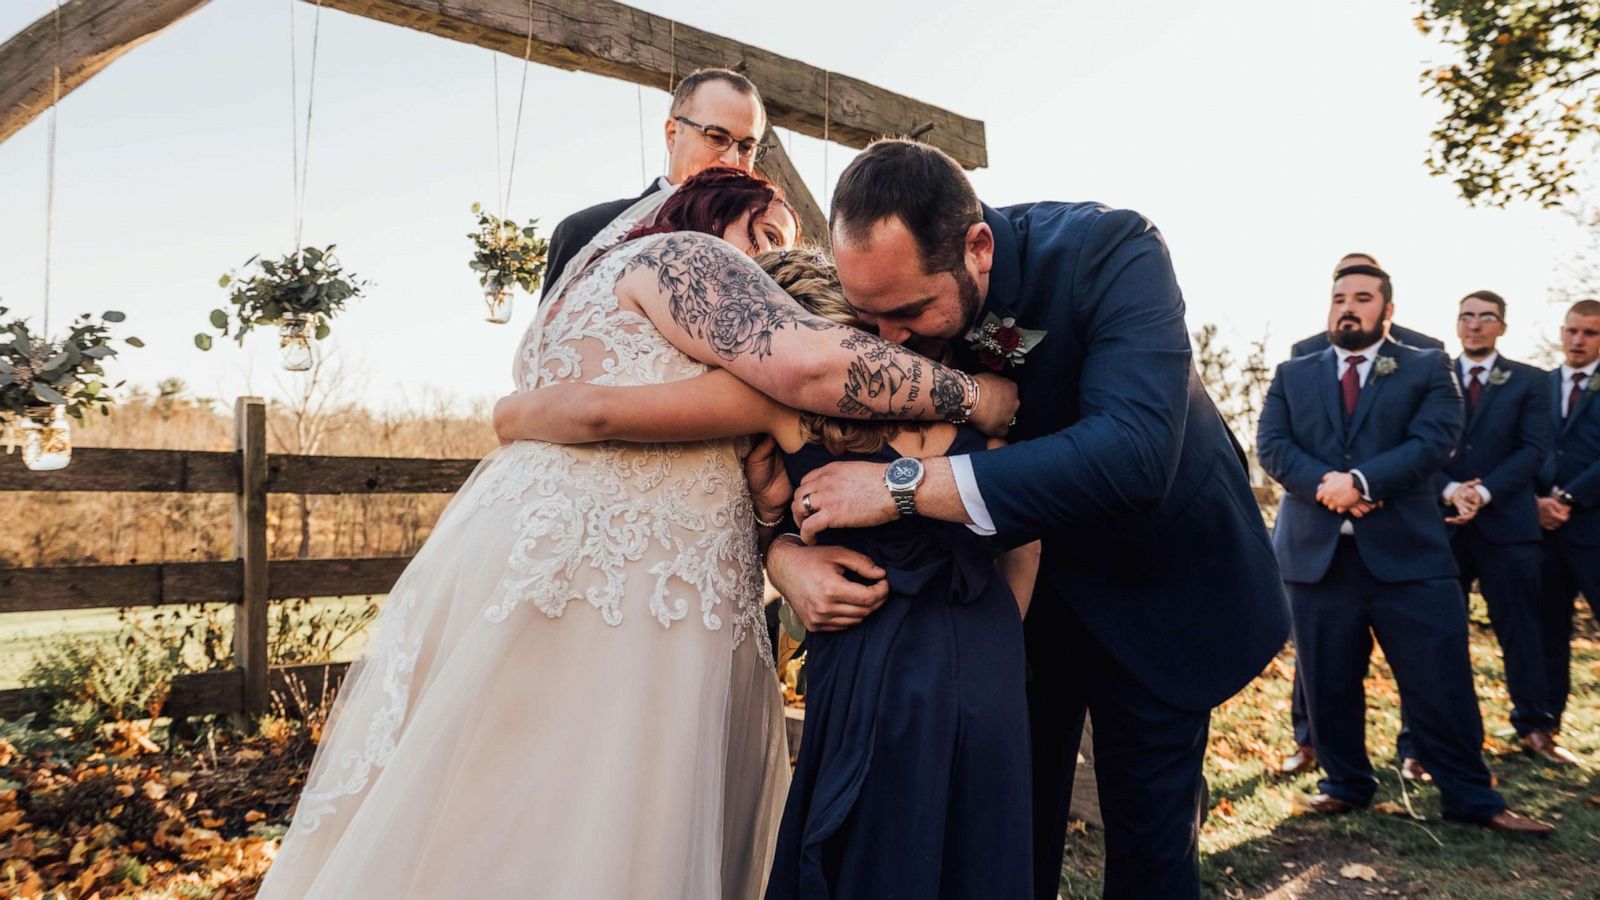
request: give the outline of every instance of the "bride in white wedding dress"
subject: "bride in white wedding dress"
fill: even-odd
[[[789,773],[781,706],[761,605],[762,586],[755,517],[742,465],[750,441],[732,437],[693,443],[566,446],[518,441],[489,454],[454,499],[387,599],[365,657],[350,670],[280,852],[259,893],[261,898],[676,898],[745,900],[761,894]],[[645,265],[640,253],[664,242],[659,234],[608,247],[664,200],[659,193],[627,213],[577,257],[528,332],[516,359],[519,391],[565,380],[617,385],[658,383],[701,375],[710,367],[674,347],[647,315],[618,300],[618,278]],[[762,182],[767,197],[717,233],[746,254],[786,246],[796,237],[793,212]],[[721,190],[713,178],[709,186],[691,180],[677,193]]]

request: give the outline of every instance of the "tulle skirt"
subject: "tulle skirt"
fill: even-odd
[[[647,598],[628,598],[622,623],[611,626],[579,596],[558,617],[524,604],[499,621],[486,614],[508,569],[517,507],[541,498],[502,498],[510,459],[504,448],[487,458],[444,513],[435,531],[397,583],[379,620],[369,651],[345,682],[292,824],[259,896],[267,899],[481,897],[700,900],[755,898],[762,893],[789,773],[779,688],[756,640],[736,632],[729,609],[716,630],[691,616],[666,628],[646,612]]]

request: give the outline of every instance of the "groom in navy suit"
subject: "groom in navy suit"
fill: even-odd
[[[1406,347],[1385,338],[1393,294],[1386,272],[1360,264],[1344,269],[1334,283],[1329,318],[1330,349],[1280,364],[1263,409],[1257,443],[1264,468],[1286,488],[1272,540],[1290,596],[1300,676],[1305,689],[1312,741],[1326,774],[1308,805],[1315,813],[1334,814],[1367,807],[1378,785],[1363,740],[1366,708],[1363,684],[1375,635],[1393,669],[1421,759],[1439,786],[1445,817],[1507,831],[1548,834],[1552,828],[1507,810],[1481,757],[1482,732],[1467,645],[1467,616],[1432,479],[1455,448],[1462,424],[1461,398],[1445,353]]]
[[[1031,203],[997,210],[981,205],[958,165],[935,147],[888,139],[870,146],[840,175],[830,221],[841,284],[852,307],[886,339],[918,346],[930,340],[952,342],[959,363],[996,370],[1019,382],[1021,406],[1008,447],[952,458],[929,458],[914,494],[914,514],[965,524],[1009,547],[1043,539],[1039,584],[1025,623],[1033,752],[1034,891],[1043,900],[1057,896],[1075,759],[1086,708],[1093,717],[1095,764],[1106,831],[1106,897],[1199,897],[1197,827],[1206,791],[1201,773],[1211,708],[1237,692],[1267,664],[1287,637],[1287,609],[1265,529],[1231,438],[1195,371],[1182,300],[1163,240],[1143,216],[1090,203]],[[795,489],[795,513],[805,537],[825,528],[878,525],[899,515],[881,464],[845,462],[811,472]],[[826,628],[840,579],[821,549],[779,540],[768,557],[771,579],[811,628]]]

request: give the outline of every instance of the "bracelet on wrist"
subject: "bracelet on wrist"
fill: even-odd
[[[757,525],[762,528],[775,528],[782,524],[784,516],[781,510],[774,520],[770,521],[763,520],[759,511],[754,512],[754,518]]]

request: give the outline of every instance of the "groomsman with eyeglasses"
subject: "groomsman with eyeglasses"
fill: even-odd
[[[1570,645],[1574,599],[1581,592],[1600,619],[1600,373],[1600,301],[1590,299],[1576,302],[1567,313],[1560,333],[1564,362],[1545,377],[1556,435],[1554,446],[1537,478],[1539,521],[1544,530],[1539,611],[1548,696],[1546,706],[1558,731],[1570,688]]]
[[[641,194],[595,205],[562,219],[551,234],[542,296],[546,295],[573,257],[621,214],[638,201],[658,191],[680,184],[703,170],[721,165],[750,172],[760,157],[767,119],[759,91],[747,77],[728,69],[713,68],[698,70],[677,84],[664,130],[668,156],[668,172],[649,184]]]
[[[1506,684],[1513,705],[1511,720],[1523,749],[1555,765],[1574,765],[1578,758],[1554,741],[1555,718],[1546,707],[1548,695],[1537,613],[1541,536],[1535,478],[1553,443],[1547,374],[1541,370],[1500,356],[1496,344],[1506,329],[1506,300],[1492,291],[1476,291],[1460,300],[1457,327],[1463,351],[1454,364],[1465,401],[1464,427],[1454,455],[1435,478],[1465,597],[1476,579],[1502,652]],[[1416,757],[1408,734],[1401,734],[1401,756]]]

